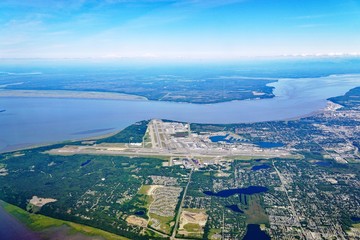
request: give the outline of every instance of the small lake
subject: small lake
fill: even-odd
[[[147,213],[146,212],[141,210],[134,213],[136,216],[143,216]]]
[[[220,191],[216,193],[215,193],[211,191],[204,191],[203,193],[209,196],[226,197],[224,198],[229,197],[238,194],[242,194],[251,195],[269,191],[268,190],[268,188],[260,186],[250,186],[246,188],[229,189]]]
[[[272,167],[266,164],[263,164],[261,165],[254,166],[250,169],[253,171],[258,171],[258,170],[271,168]]]
[[[232,137],[227,137],[230,135],[219,135],[215,136],[212,136],[208,138],[213,142],[222,142],[231,143],[244,142],[244,141],[237,139],[236,139]]]
[[[78,139],[106,134],[123,128],[138,121],[155,118],[176,120],[185,122],[222,124],[231,123],[244,123],[281,120],[296,118],[319,111],[326,106],[327,98],[344,94],[350,89],[360,85],[360,75],[339,75],[319,78],[293,79],[282,79],[269,85],[275,87],[274,91],[275,97],[271,99],[236,101],[214,104],[196,104],[154,101],[136,101],[114,100],[86,99],[29,98],[9,97],[0,97],[0,109],[5,111],[0,113],[0,152],[8,151],[39,144],[52,143],[72,139]]]
[[[231,139],[227,139],[228,135],[223,135],[225,136],[212,136],[208,138],[213,142],[225,142],[229,143],[232,142]]]
[[[81,167],[85,166],[91,162],[91,160],[88,160],[84,162],[81,164]]]
[[[284,145],[283,143],[275,142],[256,142],[252,143],[262,148],[270,148],[283,147]]]
[[[331,166],[332,163],[330,162],[321,161],[319,162],[314,163],[319,166],[326,167]]]
[[[246,234],[243,239],[244,240],[271,240],[271,239],[265,232],[261,230],[259,225],[257,224],[248,224],[247,226],[247,230]]]
[[[234,137],[229,137],[229,135],[215,135],[217,136],[213,136],[209,137],[210,140],[215,143],[219,142],[232,143],[238,143],[245,142],[254,144],[261,148],[273,148],[286,146],[282,143],[278,142],[261,142],[263,141],[256,142],[249,142],[233,138]]]

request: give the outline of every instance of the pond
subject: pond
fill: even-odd
[[[319,161],[321,162],[316,162],[315,164],[319,166],[326,167],[330,166],[331,164],[331,162]]]
[[[283,147],[284,145],[283,143],[277,142],[265,142],[259,141],[261,142],[256,142],[252,143],[262,148],[270,148]]]
[[[263,164],[261,165],[254,166],[250,169],[253,171],[258,171],[258,170],[271,168],[272,167],[266,164]]]

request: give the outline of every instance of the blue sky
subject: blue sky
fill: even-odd
[[[0,58],[110,58],[114,57],[127,58],[181,58],[230,59],[246,57],[309,54],[360,54],[360,0],[206,0],[106,0],[102,1],[90,0],[0,0]]]

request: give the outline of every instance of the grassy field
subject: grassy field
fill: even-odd
[[[41,232],[50,228],[55,228],[60,227],[65,225],[70,228],[70,232],[74,234],[76,233],[80,233],[90,237],[95,237],[93,236],[102,237],[111,240],[125,240],[128,238],[123,237],[101,230],[83,225],[71,222],[56,219],[37,214],[32,214],[20,208],[0,200],[0,206],[2,207],[9,213],[32,230],[36,232]]]
[[[184,229],[189,232],[194,233],[194,232],[198,232],[202,231],[202,229],[199,224],[192,223],[188,223],[184,225]]]
[[[221,229],[210,229],[210,231],[208,235],[209,240],[210,239],[215,239],[213,240],[217,239],[221,239]]]
[[[351,226],[357,229],[360,229],[360,223],[356,224],[354,224]]]
[[[138,199],[138,201],[136,201],[134,205],[135,205],[139,208],[144,208],[148,211],[149,208],[151,203],[154,201],[153,197],[146,194],[138,194],[134,197]]]
[[[147,195],[149,190],[151,187],[150,185],[142,185],[138,192],[138,194],[140,194]]]
[[[160,216],[156,214],[152,213],[149,214],[150,218],[150,222],[149,225],[163,233],[167,234],[171,234],[172,225],[174,218],[175,217],[166,217]],[[159,226],[155,228],[156,227],[152,226],[157,221],[159,222]]]

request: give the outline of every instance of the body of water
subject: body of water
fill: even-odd
[[[0,239],[3,240],[40,240],[40,237],[35,234],[28,229],[21,223],[16,219],[8,213],[0,206]]]
[[[254,144],[262,148],[270,148],[283,147],[284,145],[283,143],[275,142],[254,142]]]
[[[43,98],[16,98],[6,97],[0,98],[0,109],[7,110],[0,113],[0,152],[8,151],[34,145],[102,135],[115,130],[119,130],[137,121],[155,118],[167,119],[197,123],[243,123],[292,119],[319,111],[325,107],[327,98],[344,94],[350,89],[360,85],[360,75],[344,75],[319,78],[293,79],[282,79],[269,85],[275,87],[275,98],[269,99],[236,101],[214,104],[196,104],[154,101],[97,100],[93,99],[65,99]]]
[[[253,171],[258,171],[258,170],[271,168],[272,167],[266,164],[263,164],[261,165],[254,166],[250,169]]]
[[[243,239],[244,240],[269,240],[271,239],[266,233],[261,230],[259,225],[257,224],[248,224],[247,226],[247,230],[246,234]]]
[[[326,167],[330,166],[333,164],[330,162],[321,161],[314,163],[319,166]]]
[[[228,135],[224,135],[222,136],[212,136],[208,138],[213,142],[225,142],[230,143],[237,142],[231,139],[227,139]]]
[[[232,137],[229,137],[229,135],[219,135],[215,136],[212,136],[208,138],[213,142],[217,142],[234,143],[240,143],[245,141],[237,139],[236,139]],[[270,148],[283,147],[284,145],[283,143],[277,142],[252,142],[254,144],[262,148]],[[250,142],[246,142],[249,143],[251,143]]]
[[[250,186],[246,188],[229,189],[223,190],[216,193],[215,193],[211,191],[204,191],[204,195],[205,194],[209,196],[226,197],[234,196],[232,195],[238,194],[242,194],[251,195],[260,193],[268,191],[268,188],[260,186]]]
[[[147,213],[146,212],[141,210],[134,213],[136,216],[143,216]]]
[[[81,164],[81,167],[85,166],[91,162],[91,160],[88,160],[84,162]]]

